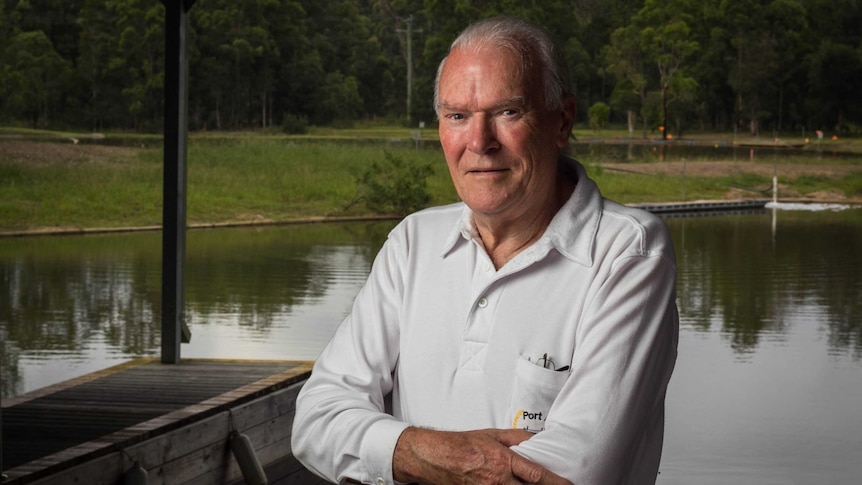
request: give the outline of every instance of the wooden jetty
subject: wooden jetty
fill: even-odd
[[[249,468],[267,476],[252,482],[278,484],[320,483],[291,456],[290,439],[296,395],[312,369],[309,362],[269,362],[180,360],[180,344],[191,338],[182,318],[186,223],[188,83],[187,39],[189,12],[196,0],[165,1],[164,132],[161,359],[132,362],[2,402],[1,485],[132,484],[184,484],[197,485],[242,483]]]
[[[155,359],[141,359],[2,401],[3,485],[120,484],[134,467],[146,470],[146,484],[244,484],[244,477],[229,443],[230,432],[238,432],[248,438],[270,484],[288,484],[322,483],[291,456],[290,439],[296,395],[311,371],[311,362],[185,360],[176,364],[164,364]]]

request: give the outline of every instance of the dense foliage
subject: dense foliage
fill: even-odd
[[[686,130],[745,130],[753,133],[807,129],[856,131],[862,120],[862,3],[855,0],[406,0],[197,0],[190,12],[190,121],[192,130],[234,130],[269,126],[297,132],[310,125],[344,125],[360,119],[376,119],[413,125],[435,119],[430,103],[435,70],[453,36],[471,20],[502,13],[524,16],[542,23],[559,41],[573,74],[573,87],[583,115],[597,102],[611,106],[611,122],[628,122],[630,131],[651,132],[661,125],[678,134]],[[157,130],[161,129],[164,43],[164,6],[159,0],[0,0],[0,122],[48,128]],[[413,78],[407,87],[407,59],[411,59]]]

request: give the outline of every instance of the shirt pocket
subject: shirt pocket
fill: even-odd
[[[521,356],[516,362],[513,386],[507,413],[510,420],[508,424],[514,429],[525,429],[532,432],[538,432],[544,429],[544,423],[551,406],[568,378],[569,372],[546,368]]]

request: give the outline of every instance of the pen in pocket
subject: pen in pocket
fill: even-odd
[[[567,371],[571,368],[567,365],[559,368],[558,369],[552,359],[548,358],[548,353],[544,353],[543,356],[534,363],[546,369],[552,369],[558,372],[562,372]]]

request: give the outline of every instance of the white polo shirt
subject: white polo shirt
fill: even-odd
[[[675,301],[676,260],[668,230],[657,216],[604,199],[579,163],[569,160],[578,176],[577,187],[539,240],[496,271],[474,230],[469,209],[462,203],[421,211],[405,218],[389,235],[352,310],[321,355],[299,397],[293,432],[293,452],[308,468],[336,483],[348,478],[368,483],[392,483],[392,455],[399,435],[408,425],[450,430],[517,427],[539,432],[513,450],[580,485],[654,483],[658,471],[664,424],[664,397],[676,357],[678,318]]]

